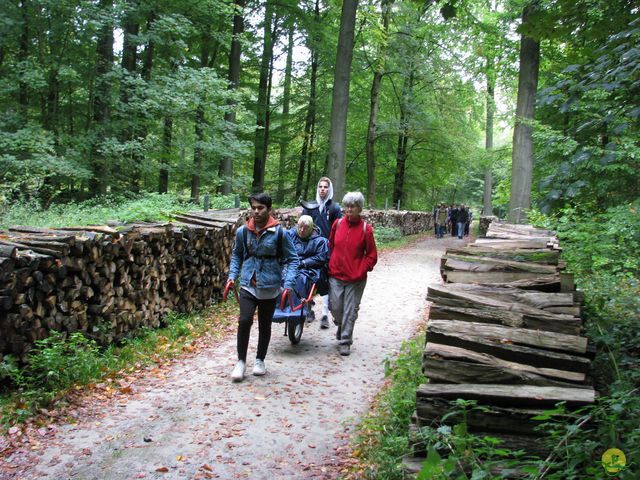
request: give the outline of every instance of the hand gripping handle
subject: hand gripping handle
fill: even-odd
[[[239,304],[239,299],[237,291],[235,288],[235,285],[233,281],[228,281],[225,286],[223,294],[223,298],[222,300],[224,303],[227,299],[229,291],[232,290]]]

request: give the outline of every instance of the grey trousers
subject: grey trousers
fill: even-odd
[[[354,325],[358,315],[359,307],[366,284],[366,279],[358,282],[346,282],[330,277],[329,280],[329,305],[333,318],[334,322],[340,329],[341,335],[339,343],[350,345],[353,343],[352,338]]]

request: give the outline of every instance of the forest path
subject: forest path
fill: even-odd
[[[424,319],[428,285],[441,282],[439,271],[440,259],[446,247],[463,244],[467,241],[449,237],[440,240],[425,236],[406,247],[382,253],[374,270],[369,276],[354,333],[354,343],[349,357],[338,355],[335,327],[321,331],[318,320],[307,325],[299,345],[293,347],[283,334],[284,325],[274,324],[269,352],[265,361],[268,372],[263,378],[250,375],[257,339],[257,326],[255,321],[249,350],[248,375],[242,383],[231,383],[229,376],[235,362],[235,335],[192,356],[177,360],[156,379],[139,382],[133,392],[108,403],[92,415],[81,414],[78,423],[57,426],[53,435],[43,435],[42,443],[28,455],[28,466],[24,461],[26,452],[19,452],[4,460],[5,467],[13,461],[21,464],[8,478],[78,479],[87,480],[234,478],[267,479],[333,479],[338,477],[350,437],[359,418],[366,412],[384,380],[383,361],[396,355],[403,341],[410,338]],[[12,471],[2,468],[0,476]],[[321,308],[316,304],[317,319]]]

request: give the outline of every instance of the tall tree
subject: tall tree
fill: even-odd
[[[398,207],[401,203],[403,197],[406,166],[406,162],[408,154],[409,130],[409,124],[410,120],[409,115],[410,106],[413,100],[414,72],[412,68],[404,78],[402,94],[400,101],[400,113],[398,137],[396,153],[396,166],[394,182],[393,199],[393,206]]]
[[[109,163],[101,147],[102,142],[108,137],[108,129],[110,121],[111,107],[111,85],[112,81],[109,75],[112,69],[114,57],[113,46],[114,41],[113,26],[113,0],[100,0],[101,21],[97,39],[97,49],[95,74],[95,91],[93,99],[93,139],[90,158],[93,176],[90,182],[90,191],[99,194],[106,194],[109,175]]]
[[[486,95],[486,114],[485,137],[485,150],[490,156],[493,149],[493,132],[495,108],[495,81],[492,75],[489,74],[489,68],[487,69],[486,86],[487,90]],[[493,215],[492,198],[493,180],[492,169],[492,165],[486,165],[484,172],[483,201],[483,214],[489,216]],[[487,63],[491,60],[487,58]]]
[[[30,32],[29,28],[30,16],[28,8],[29,0],[20,0],[20,7],[22,23],[19,45],[19,54],[18,59],[20,64],[26,64],[29,56],[29,48]],[[19,85],[19,96],[20,120],[23,127],[28,123],[28,102],[27,83],[24,78],[20,78]]]
[[[280,137],[280,155],[278,167],[277,192],[275,197],[277,202],[282,203],[284,199],[284,189],[285,171],[289,140],[289,117],[291,98],[291,87],[293,59],[294,37],[295,29],[292,22],[289,26],[285,72],[283,92],[282,121]]]
[[[131,163],[131,171],[128,176],[130,180],[130,188],[135,192],[139,192],[141,179],[141,168],[144,160],[140,154],[140,150],[135,145],[138,135],[139,116],[130,110],[129,105],[137,78],[138,45],[137,38],[140,26],[138,21],[137,0],[126,0],[125,15],[123,29],[123,41],[121,65],[123,73],[123,79],[120,92],[123,116],[121,120],[123,127],[121,134],[121,141],[129,147]]]
[[[344,193],[346,168],[346,140],[349,99],[349,91],[355,29],[356,14],[358,4],[358,0],[344,0],[342,4],[341,21],[338,41],[332,99],[328,162],[328,173],[333,182],[335,198],[341,198]]]
[[[235,91],[238,87],[240,78],[241,62],[241,40],[240,38],[244,31],[244,16],[245,0],[237,0],[234,5],[233,26],[231,45],[229,53],[228,79],[229,85],[229,89]],[[226,195],[231,194],[233,182],[233,158],[226,154],[222,159],[219,170],[219,176],[222,180],[220,192]],[[225,112],[224,119],[228,124],[235,124],[236,120],[236,103],[232,96],[228,102],[229,109]]]
[[[195,141],[193,157],[193,162],[194,168],[191,183],[191,201],[195,203],[199,203],[201,176],[205,155],[205,133],[207,125],[206,123],[205,110],[207,93],[204,89],[199,93],[200,99],[196,108],[194,126]],[[201,45],[200,66],[202,69],[207,68],[214,64],[217,52],[217,43],[212,38],[209,32],[205,32],[202,41]]]
[[[260,65],[260,73],[258,91],[258,97],[256,107],[256,127],[254,145],[254,158],[252,192],[262,192],[264,189],[264,184],[267,152],[266,149],[266,142],[267,134],[266,129],[269,98],[268,92],[269,86],[270,67],[273,55],[273,0],[266,0],[263,33],[263,48]]]
[[[385,66],[386,48],[389,30],[389,23],[391,8],[394,0],[382,0],[382,42],[376,59],[370,95],[370,111],[365,150],[367,162],[367,202],[370,207],[374,208],[376,204],[376,171],[375,148],[376,134],[379,106],[379,98],[382,80],[384,74]]]
[[[531,207],[531,191],[533,167],[533,140],[532,136],[533,128],[531,124],[535,111],[535,98],[537,87],[539,71],[540,43],[522,32],[520,44],[520,62],[518,80],[518,90],[515,125],[513,137],[512,166],[512,181],[508,217],[510,223],[520,223],[526,220],[526,211]],[[537,2],[531,2],[524,7],[522,18],[522,27],[530,27],[529,22],[538,7]]]
[[[317,104],[317,82],[318,60],[319,41],[317,29],[320,23],[320,17],[319,0],[315,1],[312,33],[309,39],[309,45],[311,61],[310,83],[309,97],[305,121],[303,136],[303,140],[299,162],[298,174],[296,180],[295,197],[296,201],[302,195],[305,167],[311,161],[310,154],[312,150],[313,141],[313,137],[315,129]],[[307,185],[309,180],[307,177]]]

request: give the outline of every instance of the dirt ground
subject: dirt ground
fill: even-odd
[[[354,333],[354,343],[349,357],[338,355],[335,327],[321,331],[318,320],[307,325],[299,345],[291,346],[282,324],[274,324],[271,345],[265,362],[268,372],[263,378],[250,375],[257,339],[257,324],[253,328],[248,359],[248,375],[242,383],[231,383],[229,376],[235,362],[235,334],[231,332],[226,340],[175,361],[166,369],[151,373],[127,393],[101,403],[101,408],[80,409],[77,423],[52,425],[42,429],[39,441],[0,459],[0,479],[70,479],[95,480],[216,478],[227,479],[336,479],[349,452],[348,444],[359,418],[366,412],[384,380],[383,361],[396,355],[403,341],[411,337],[425,317],[427,286],[440,282],[439,270],[440,258],[446,247],[466,243],[450,236],[439,240],[426,236],[407,247],[382,253],[375,269],[369,276]]]

